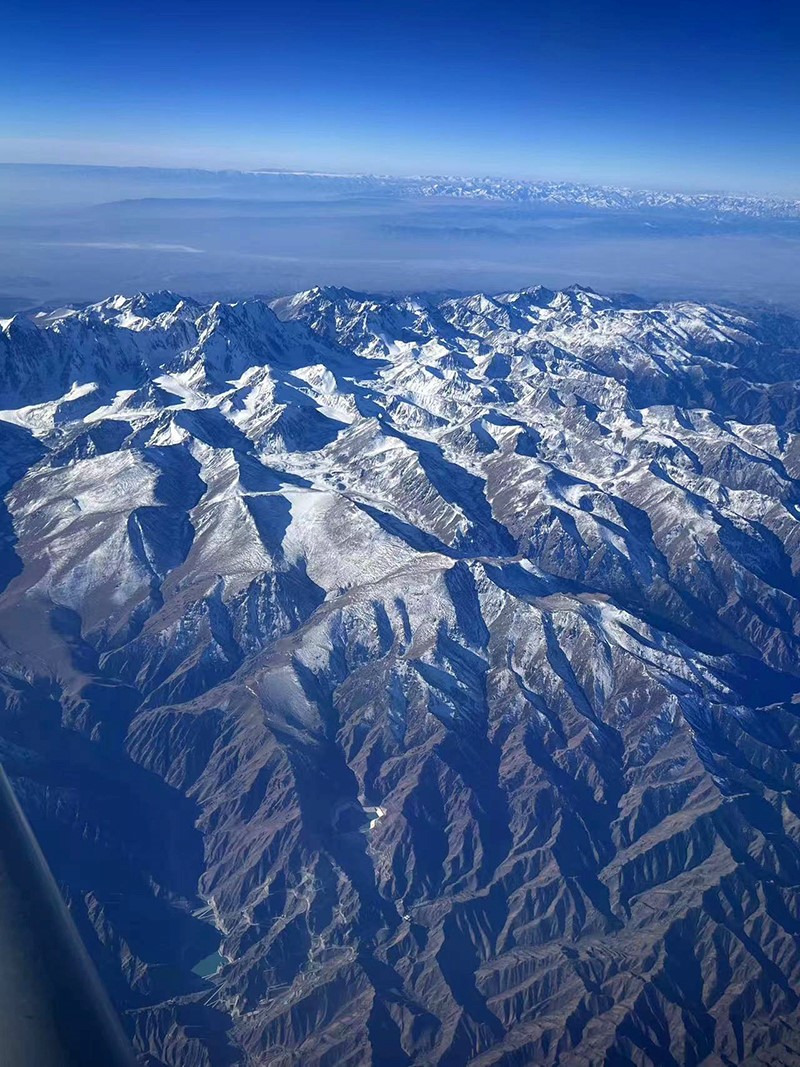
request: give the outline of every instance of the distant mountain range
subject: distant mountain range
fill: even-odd
[[[394,198],[430,198],[505,202],[547,209],[587,209],[618,212],[669,212],[676,215],[785,220],[800,218],[800,199],[729,193],[720,191],[698,192],[672,191],[561,181],[472,176],[351,174],[267,169],[250,171],[165,168],[0,163],[0,190],[15,205],[37,189],[33,199],[46,205],[73,202],[101,202],[121,195],[135,198],[148,197],[202,196],[204,188],[210,195],[228,197],[269,197],[278,188],[293,195],[305,193],[347,196],[376,196]],[[33,184],[26,190],[26,178]],[[81,189],[84,178],[89,184]],[[64,189],[70,190],[64,199]]]
[[[738,215],[755,218],[800,218],[800,200],[718,192],[694,193],[631,189],[626,187],[590,185],[564,181],[535,181],[507,178],[436,176],[400,177],[373,175],[351,175],[273,171],[256,171],[257,175],[290,177],[317,181],[322,180],[344,187],[404,196],[435,197],[493,200],[554,207],[583,207],[614,211],[665,209],[676,211],[709,213],[723,216]]]
[[[272,302],[202,303],[164,291],[11,319],[0,327],[0,692],[0,754],[145,1064],[190,1067],[395,1067],[661,1067],[800,1063],[800,579],[800,319],[689,302],[669,303],[540,288],[454,299],[386,298],[322,287]],[[741,198],[687,198],[559,185],[417,179],[403,183],[422,195],[583,198],[588,205],[798,212],[798,205]]]

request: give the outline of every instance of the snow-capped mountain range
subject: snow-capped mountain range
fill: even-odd
[[[383,299],[341,289],[315,289],[275,301],[202,304],[164,291],[6,321],[0,332],[0,419],[4,502],[0,522],[0,753],[146,1065],[392,1066],[797,1064],[800,973],[800,611],[800,320],[687,302],[665,304],[540,288],[447,300]]]
[[[800,219],[800,199],[720,192],[693,192],[630,188],[623,186],[585,184],[568,181],[550,181],[495,177],[422,176],[406,177],[367,174],[356,175],[273,171],[255,171],[254,175],[273,178],[290,177],[315,183],[324,182],[335,188],[361,194],[393,195],[402,197],[445,198],[512,202],[533,206],[624,211],[671,211],[675,213],[708,214],[721,217],[742,216],[757,219]]]

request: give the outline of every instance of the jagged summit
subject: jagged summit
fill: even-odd
[[[391,299],[327,286],[278,300],[201,303],[169,292],[123,296],[8,324],[0,332],[3,507],[0,517],[0,740],[4,760],[145,1062],[200,1067],[423,1065],[430,1067],[773,1064],[797,1062],[799,853],[800,325],[793,319],[683,301],[655,304],[575,286],[557,292],[536,286],[514,293]]]

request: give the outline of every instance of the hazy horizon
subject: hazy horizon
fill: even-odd
[[[624,189],[641,192],[659,192],[698,196],[728,196],[734,198],[751,198],[779,202],[800,202],[800,185],[796,190],[781,192],[763,192],[752,186],[734,186],[721,180],[718,184],[694,184],[690,182],[603,180],[593,181],[570,172],[547,174],[535,171],[521,172],[449,170],[435,172],[431,170],[363,168],[336,170],[319,166],[296,167],[271,165],[268,160],[261,165],[246,166],[164,164],[143,162],[110,163],[91,158],[76,161],[54,158],[30,159],[19,158],[3,151],[10,141],[0,137],[0,168],[47,168],[67,170],[124,171],[179,174],[183,173],[212,175],[273,176],[316,178],[386,178],[400,180],[445,178],[469,180],[480,179],[517,181],[521,183],[561,184],[610,189]],[[36,140],[29,143],[40,149],[46,142]]]
[[[265,173],[167,168],[84,167],[0,164],[0,314],[42,305],[89,302],[113,293],[170,288],[194,297],[236,298],[259,294],[274,296],[329,283],[372,292],[510,290],[541,283],[556,288],[576,282],[606,291],[628,291],[659,299],[696,298],[746,304],[763,303],[800,309],[800,219],[789,212],[748,214],[738,208],[726,213],[687,203],[675,207],[623,202],[604,207],[567,198],[561,203],[518,200],[476,196],[422,195],[414,181],[275,172]]]

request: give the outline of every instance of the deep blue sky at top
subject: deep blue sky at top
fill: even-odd
[[[2,18],[3,61],[0,67],[0,160],[29,161],[424,173],[485,174],[616,182],[663,187],[730,189],[800,196],[800,16],[796,2],[589,2],[512,3],[463,0],[265,3],[261,0],[142,0],[132,5],[82,0],[11,0]]]

